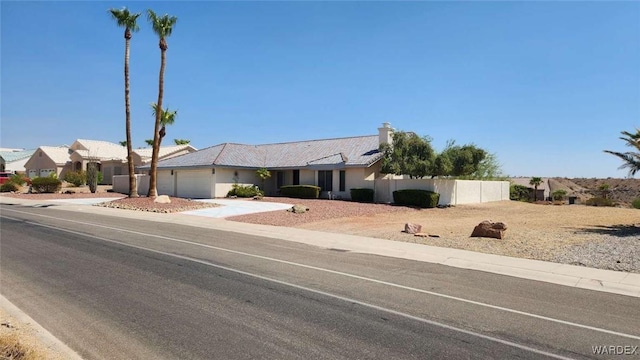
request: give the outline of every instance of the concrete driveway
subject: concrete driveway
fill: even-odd
[[[292,207],[292,204],[265,202],[256,200],[216,199],[201,199],[195,201],[198,201],[218,204],[223,206],[211,208],[187,211],[181,213],[184,214],[202,216],[206,217],[223,218],[233,216],[271,211],[284,210]]]

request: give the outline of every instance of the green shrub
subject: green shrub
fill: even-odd
[[[417,206],[423,208],[434,208],[438,205],[439,199],[439,194],[437,193],[425,190],[409,189],[405,190],[399,190],[393,192],[394,203],[400,205],[406,205]]]
[[[636,209],[640,209],[640,198],[638,198],[634,199],[631,203],[631,207]]]
[[[16,183],[9,181],[0,186],[0,192],[14,192],[19,190],[19,185],[16,184]]]
[[[374,191],[373,189],[363,188],[354,188],[350,190],[351,199],[354,201],[361,202],[373,202],[374,200]]]
[[[281,195],[288,197],[294,198],[311,199],[318,199],[320,192],[320,187],[311,185],[288,185],[286,186],[281,186],[280,191]]]
[[[588,199],[585,203],[586,205],[591,206],[611,207],[616,206],[616,202],[615,204],[612,200],[602,197],[596,197]]]
[[[16,174],[13,174],[8,181],[10,183],[12,183],[19,187],[27,183],[28,178],[21,174]]]
[[[38,193],[55,193],[60,191],[62,182],[56,177],[37,177],[32,180],[32,191]]]
[[[233,184],[232,189],[228,192],[227,196],[248,197],[263,196],[263,192],[255,186],[251,185],[243,185]]]
[[[87,176],[86,172],[82,170],[77,170],[79,171],[74,171],[65,173],[63,180],[69,183],[70,183],[76,187],[86,184],[87,180]]]
[[[557,189],[559,190],[555,190],[552,194],[552,199],[556,201],[559,201],[564,200],[564,199],[567,194],[567,192],[566,191],[562,189]]]
[[[510,187],[510,200],[527,202],[531,201],[532,196],[532,192],[533,190],[528,187],[521,185],[515,184],[511,184]]]

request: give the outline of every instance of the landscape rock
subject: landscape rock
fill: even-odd
[[[405,232],[409,234],[413,234],[420,233],[422,229],[422,226],[419,224],[409,223],[405,223],[404,233]]]
[[[306,212],[309,211],[309,208],[303,205],[294,205],[292,208],[288,209],[287,210],[287,211],[301,214]]]
[[[169,196],[165,195],[159,195],[154,199],[154,203],[167,204],[171,203]]]
[[[505,235],[507,228],[506,224],[499,222],[493,222],[489,220],[483,221],[475,227],[470,237],[485,237],[490,238],[503,239]]]

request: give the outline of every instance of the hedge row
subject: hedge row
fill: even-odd
[[[425,190],[409,189],[405,190],[399,190],[393,192],[394,203],[398,205],[406,205],[415,206],[423,208],[434,208],[438,205],[439,199],[439,194],[437,193]]]
[[[352,201],[361,202],[373,202],[374,200],[374,191],[373,189],[363,188],[354,188],[350,190],[351,199]]]
[[[320,187],[311,185],[288,185],[280,187],[280,192],[282,196],[294,198],[311,199],[315,199],[319,198],[320,192]]]

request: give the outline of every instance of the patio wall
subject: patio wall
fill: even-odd
[[[432,191],[440,194],[439,205],[455,205],[481,203],[496,201],[509,200],[509,181],[503,181],[456,180],[451,179],[375,179],[374,184],[376,202],[393,203],[393,192],[397,190],[416,189]]]

